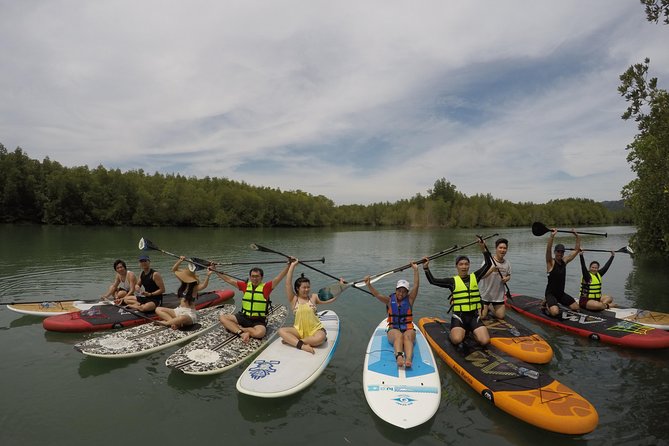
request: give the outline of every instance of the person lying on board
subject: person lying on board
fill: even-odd
[[[484,257],[483,266],[473,273],[469,273],[470,261],[467,256],[461,255],[456,258],[455,263],[458,274],[454,276],[440,279],[434,278],[429,268],[429,258],[423,257],[423,267],[426,277],[431,284],[451,290],[450,302],[451,306],[449,311],[453,311],[449,336],[451,343],[455,345],[460,345],[468,332],[472,333],[477,342],[483,346],[488,345],[490,337],[487,328],[481,320],[480,315],[482,306],[478,283],[485,275],[492,265],[491,256],[486,248],[485,241],[479,238],[478,242]]]
[[[582,248],[579,252],[582,274],[579,304],[580,308],[586,309],[594,311],[599,311],[610,308],[613,304],[613,300],[610,296],[602,294],[602,278],[612,263],[615,253],[611,250],[611,256],[601,269],[599,262],[595,261],[591,262],[588,269],[586,266]]]
[[[566,265],[572,261],[578,254],[580,250],[580,238],[578,233],[572,228],[572,232],[576,238],[574,250],[572,253],[565,257],[565,248],[563,244],[556,244],[554,252],[555,257],[552,256],[551,251],[554,238],[557,233],[557,229],[553,228],[548,240],[545,254],[548,279],[545,294],[545,300],[542,305],[542,309],[548,316],[555,317],[559,316],[560,312],[558,303],[570,308],[571,310],[576,311],[580,308],[574,298],[565,292],[566,270]]]
[[[208,285],[212,272],[211,268],[208,269],[203,283],[200,283],[197,275],[193,272],[187,269],[179,269],[180,264],[185,260],[185,256],[180,256],[179,260],[174,264],[171,270],[180,281],[180,286],[176,294],[180,299],[180,303],[178,307],[174,309],[163,307],[157,307],[155,312],[162,319],[155,323],[176,329],[186,326],[192,325],[198,322],[198,314],[196,310],[195,301],[199,292],[205,289]]]
[[[219,319],[221,323],[229,332],[237,334],[244,343],[248,343],[251,337],[261,339],[266,335],[267,316],[271,293],[288,272],[289,262],[281,272],[271,281],[263,283],[264,271],[258,267],[253,267],[249,272],[249,281],[240,281],[224,273],[217,272],[219,278],[243,292],[242,309],[235,314],[221,314]]]
[[[490,307],[492,307],[492,316],[497,319],[504,319],[505,313],[505,294],[506,290],[505,285],[511,278],[511,265],[509,261],[505,259],[508,249],[508,240],[504,238],[500,238],[495,241],[495,253],[493,256],[493,265],[479,282],[479,287],[483,306],[482,311],[482,319],[486,319]]]
[[[311,287],[310,280],[303,275],[294,281],[293,289],[290,285],[295,267],[299,263],[298,259],[291,258],[292,262],[289,267],[285,285],[285,290],[289,305],[295,316],[293,327],[283,327],[278,330],[278,334],[284,343],[313,354],[315,353],[314,348],[324,343],[327,339],[327,333],[316,313],[318,304],[329,304],[335,301],[337,296],[325,301],[321,300],[317,293],[311,293]]]
[[[412,313],[413,305],[418,294],[419,286],[419,280],[418,265],[412,261],[411,266],[414,271],[414,285],[411,289],[408,280],[401,279],[397,282],[395,292],[387,296],[380,293],[370,282],[370,276],[365,276],[365,283],[370,291],[377,299],[385,304],[388,314],[388,319],[387,338],[389,343],[393,345],[396,362],[399,367],[412,367],[413,349],[416,337]]]
[[[108,300],[111,296],[115,304],[119,305],[124,303],[124,297],[133,292],[134,291],[137,279],[135,275],[132,271],[128,271],[126,264],[123,260],[118,259],[112,264],[115,272],[115,277],[113,282],[105,294],[101,295],[101,300]]]
[[[139,281],[135,286],[135,290],[134,295],[128,295],[123,299],[129,308],[145,312],[150,312],[155,310],[162,302],[162,297],[166,290],[161,274],[152,269],[149,256],[142,254],[139,258],[139,263],[142,270]]]

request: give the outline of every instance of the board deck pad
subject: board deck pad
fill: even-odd
[[[121,328],[144,324],[148,322],[147,318],[156,320],[160,318],[153,312],[141,312],[134,310],[128,310],[116,305],[107,304],[96,306],[86,310],[48,317],[42,323],[44,328],[51,331],[68,332],[87,332]],[[220,290],[211,292],[200,294],[195,303],[197,309],[215,306],[233,297],[235,292],[229,290]],[[175,308],[179,305],[179,300],[176,294],[168,293],[163,297],[162,307]]]
[[[604,313],[623,320],[634,322],[655,328],[665,330],[669,330],[669,314],[665,313],[648,310],[632,308],[625,308],[619,307],[617,308],[610,308],[609,310],[605,310]]]
[[[108,304],[105,302],[86,303],[86,301],[80,300],[67,300],[65,301],[47,301],[39,303],[30,303],[22,304],[18,303],[13,305],[7,305],[7,308],[17,313],[39,317],[46,317],[80,311],[83,309],[89,309],[95,306]]]
[[[538,364],[545,364],[551,362],[553,355],[553,350],[547,341],[507,313],[504,320],[500,320],[492,318],[483,320],[489,332],[491,344],[508,354],[526,362]]]
[[[331,310],[324,310],[317,313],[320,320],[327,333],[327,340],[319,346],[314,347],[315,353],[313,354],[283,343],[280,338],[273,341],[246,369],[239,377],[236,387],[239,392],[249,395],[266,398],[275,398],[282,397],[296,393],[306,388],[316,380],[327,366],[333,356],[339,341],[340,326],[337,314]]]
[[[149,354],[186,341],[202,334],[216,327],[219,322],[220,313],[229,314],[236,310],[234,305],[228,304],[221,307],[210,307],[198,311],[198,323],[176,330],[168,327],[151,323],[125,329],[106,335],[94,337],[76,344],[74,348],[85,355],[103,358],[129,358]]]
[[[506,301],[506,305],[520,313],[546,324],[592,339],[616,345],[635,348],[648,349],[669,348],[669,333],[665,331],[634,322],[615,318],[604,312],[593,312],[585,310],[575,311],[560,306],[560,314],[556,317],[547,316],[541,309],[542,300],[537,298],[523,295],[514,295],[512,299]]]
[[[278,329],[282,326],[287,316],[286,306],[272,306],[267,318],[267,333],[263,339],[252,339],[247,343],[242,342],[241,338],[235,334],[228,332],[222,326],[217,327],[178,350],[168,357],[165,362],[166,366],[180,371],[186,374],[199,375],[208,375],[221,373],[241,363],[266,346],[267,342],[275,337]]]
[[[504,411],[528,423],[547,430],[567,434],[585,434],[595,429],[598,423],[598,413],[588,401],[571,389],[540,370],[506,354],[493,346],[482,348],[468,335],[461,349],[455,346],[449,341],[450,324],[437,318],[420,318],[419,325],[431,346],[446,363],[469,385],[490,402]]]
[[[383,420],[400,428],[407,429],[423,424],[433,417],[438,409],[441,398],[441,383],[434,355],[422,333],[417,328],[411,367],[398,367],[392,346],[387,339],[387,320],[383,319],[375,329],[367,347],[363,371],[363,388],[366,400],[374,413]]]

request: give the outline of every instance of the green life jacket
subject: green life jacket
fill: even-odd
[[[266,317],[267,313],[267,301],[263,294],[264,283],[260,283],[254,290],[252,283],[248,280],[246,291],[242,298],[242,313],[249,317]]]
[[[590,299],[594,299],[598,300],[601,299],[602,293],[602,277],[600,273],[594,273],[590,272],[590,283],[588,283],[582,279],[581,282],[581,296],[585,297],[586,296]]]
[[[455,284],[455,286],[451,296],[451,304],[453,312],[465,312],[477,310],[482,308],[480,295],[477,281],[474,273],[470,273],[469,289],[467,286],[459,275],[453,277]]]

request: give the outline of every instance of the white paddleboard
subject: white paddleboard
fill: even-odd
[[[17,313],[39,317],[48,317],[70,313],[92,308],[94,306],[108,304],[104,301],[90,303],[80,300],[70,300],[68,301],[47,301],[39,303],[32,303],[22,304],[18,303],[11,305],[7,305],[7,308]]]
[[[266,346],[268,342],[274,338],[278,330],[283,324],[287,316],[287,310],[284,305],[272,306],[267,318],[267,333],[263,339],[257,339],[251,338],[248,343],[244,343],[239,336],[226,331],[223,327],[219,326],[181,348],[167,358],[165,362],[166,366],[191,375],[209,375],[221,373],[241,363]]]
[[[606,312],[613,313],[616,318],[638,323],[658,329],[669,330],[669,314],[647,310],[632,308],[626,308],[612,307],[604,311]]]
[[[392,346],[388,341],[386,333],[387,323],[385,318],[376,328],[368,344],[363,369],[363,384],[364,394],[369,405],[375,414],[385,421],[400,428],[407,429],[420,425],[432,418],[438,409],[441,398],[441,382],[433,353],[421,331],[416,328],[416,338],[411,368],[398,367]]]
[[[233,313],[236,306],[228,304],[222,307],[212,307],[198,310],[198,322],[192,326],[176,330],[164,326],[151,323],[121,330],[114,333],[95,337],[76,344],[74,348],[84,354],[89,356],[114,359],[128,358],[146,355],[185,342],[214,328],[219,324],[219,314],[224,313]]]
[[[329,363],[336,349],[338,343],[340,330],[339,319],[336,313],[330,310],[325,310],[317,313],[327,333],[327,340],[321,345],[315,348],[314,354],[302,350],[298,350],[293,346],[283,344],[280,338],[272,343],[247,367],[238,380],[236,386],[239,392],[257,397],[270,398],[282,397],[296,393],[307,387],[317,379]]]

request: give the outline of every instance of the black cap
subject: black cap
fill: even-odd
[[[554,249],[555,252],[559,252],[557,251],[564,252],[565,250],[565,246],[562,244],[557,244]]]

